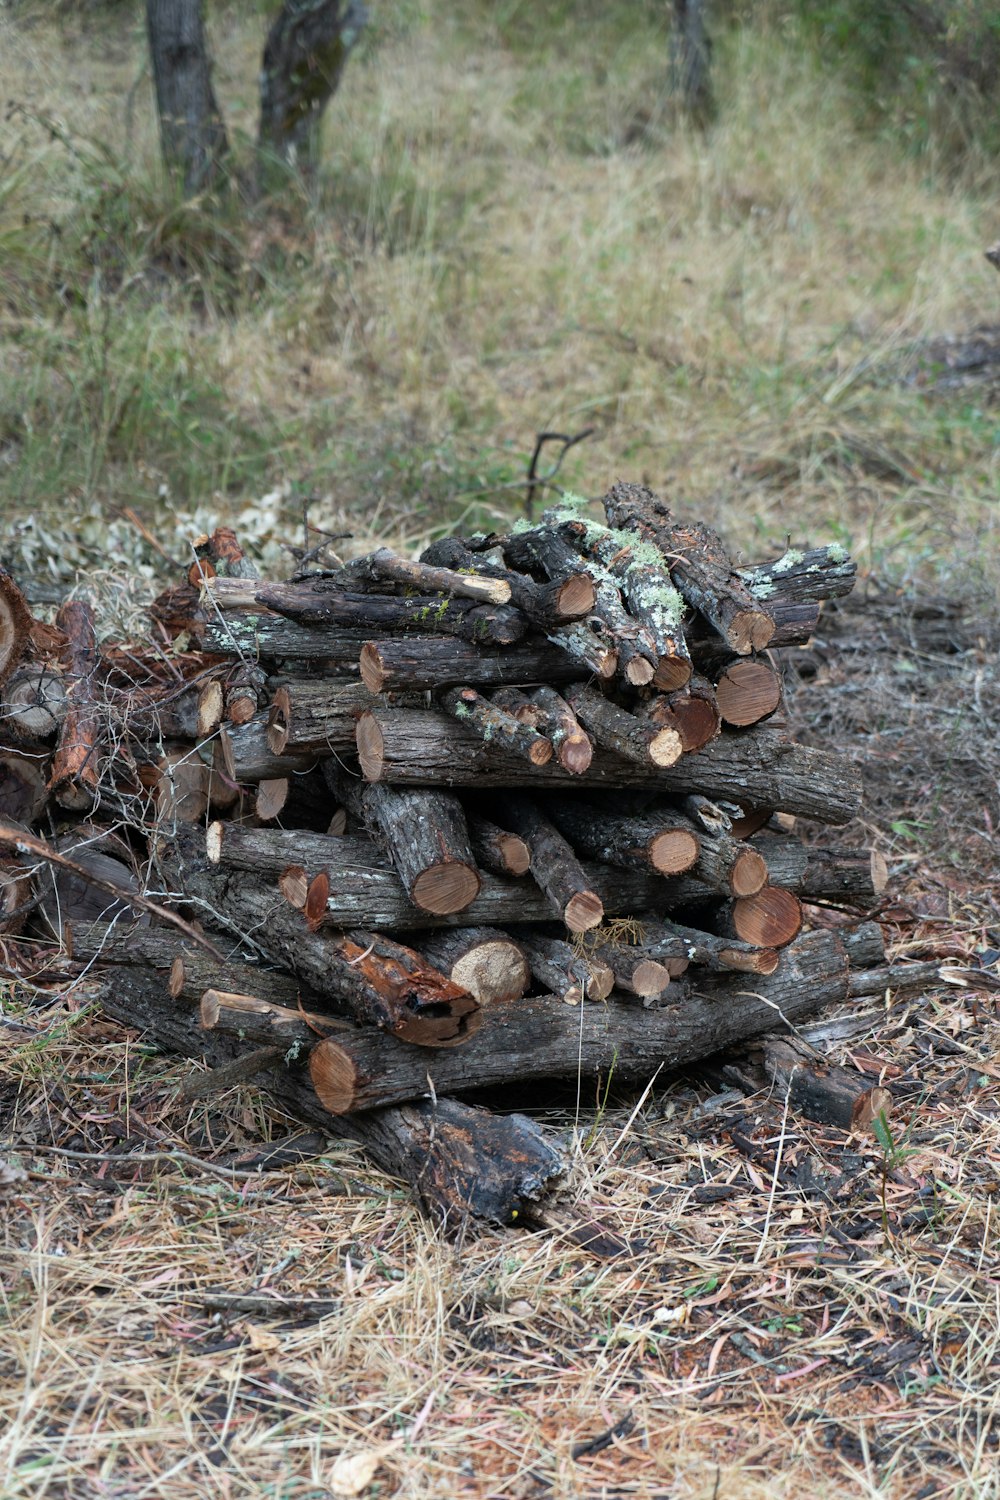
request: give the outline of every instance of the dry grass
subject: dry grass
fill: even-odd
[[[0,421],[5,551],[24,572],[163,568],[117,507],[136,503],[180,560],[186,536],[231,515],[263,554],[292,529],[299,495],[315,494],[314,517],[412,540],[458,515],[474,524],[508,513],[537,430],[597,427],[560,476],[590,494],[620,474],[672,488],[757,556],[784,538],[847,541],[863,563],[903,580],[932,574],[960,592],[996,589],[996,416],[975,391],[934,399],[899,379],[923,339],[993,318],[998,285],[979,252],[996,234],[993,188],[935,178],[858,133],[836,78],[818,78],[794,44],[746,32],[720,47],[720,123],[703,139],[671,124],[654,8],[591,8],[578,28],[553,6],[519,7],[409,3],[379,9],[370,51],[351,65],[330,119],[328,171],[317,196],[235,221],[198,205],[181,215],[158,182],[140,25],[0,17],[0,87],[28,111],[5,120],[0,208]],[[998,1495],[1000,1325],[997,998],[958,992],[887,1004],[827,1041],[835,1056],[887,1083],[895,1097],[893,1154],[787,1114],[782,1098],[716,1099],[703,1077],[660,1082],[626,1131],[635,1100],[546,1101],[574,1159],[566,1196],[635,1242],[631,1255],[601,1262],[552,1230],[439,1239],[399,1187],[342,1144],[300,1167],[248,1175],[217,1168],[290,1128],[248,1091],[191,1108],[177,1101],[183,1070],[87,1012],[84,996],[3,994],[0,1118],[11,1164],[3,1205],[0,1493],[13,1499],[380,1496],[975,1497]],[[976,778],[992,776],[997,685],[986,634],[914,696],[903,742],[891,734],[906,684],[853,676],[822,652],[809,691],[815,732],[869,740],[876,700],[889,765],[868,813],[898,876],[890,929],[910,953],[1000,948],[990,871],[997,821],[989,787],[948,826],[965,772],[953,736],[977,735]],[[216,16],[217,82],[233,127],[250,132],[261,24],[244,9]],[[274,1297],[279,1305],[220,1310],[220,1295]],[[136,607],[143,579],[114,601],[123,619]],[[174,1159],[124,1162],[127,1152],[163,1150]],[[121,102],[136,83],[130,130]]]

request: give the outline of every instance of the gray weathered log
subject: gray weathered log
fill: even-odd
[[[524,573],[492,564],[481,556],[470,551],[456,538],[446,538],[432,544],[422,553],[422,560],[481,577],[505,582],[510,590],[510,600],[537,627],[545,631],[572,620],[584,618],[592,612],[595,601],[594,583],[585,572],[571,574],[546,584],[540,584]]]

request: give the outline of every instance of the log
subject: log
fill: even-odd
[[[797,839],[775,833],[760,833],[752,839],[752,846],[764,860],[772,883],[795,890],[803,899],[811,902],[865,909],[875,906],[883,897],[888,881],[888,869],[884,856],[877,850],[804,845]]]
[[[770,884],[755,895],[740,898],[724,905],[717,911],[712,925],[719,935],[736,937],[754,947],[779,949],[784,947],[798,935],[802,925],[801,903],[795,893]]]
[[[272,822],[281,816],[289,799],[290,782],[287,777],[262,780],[258,785],[254,805],[255,816],[262,822]]]
[[[310,1053],[309,1072],[320,1101],[335,1115],[427,1095],[432,1087],[437,1097],[519,1079],[612,1073],[616,1082],[644,1080],[659,1069],[675,1067],[772,1029],[776,1014],[790,1022],[847,998],[848,966],[842,945],[832,933],[817,932],[806,935],[786,951],[783,963],[773,975],[756,977],[751,991],[744,977],[705,975],[697,990],[661,1007],[651,1011],[613,1002],[571,1010],[546,996],[487,1011],[478,1034],[464,1049],[417,1058],[413,1052],[374,1032],[321,1041]]]
[[[465,727],[480,735],[484,744],[525,760],[533,767],[545,766],[553,758],[553,743],[530,726],[485,699],[471,686],[450,688],[442,695],[441,706]]]
[[[34,664],[20,668],[8,678],[0,696],[0,731],[10,733],[16,740],[39,741],[48,739],[58,731],[66,716],[67,702],[65,686],[61,674],[42,664]]]
[[[583,1000],[598,1001],[606,999],[614,987],[615,977],[611,968],[596,957],[592,951],[579,949],[563,940],[550,937],[533,929],[515,929],[514,935],[528,961],[534,979],[541,988],[547,989],[566,1004],[580,1004]]]
[[[0,748],[0,817],[7,822],[27,826],[35,824],[44,810],[48,801],[48,785],[46,773],[48,761],[47,753],[23,751]]]
[[[679,521],[653,492],[637,484],[616,484],[603,500],[609,524],[636,533],[669,558],[671,578],[682,596],[708,620],[738,656],[765,649],[771,643],[776,624],[769,609],[735,571],[720,537],[706,526]]]
[[[483,1007],[520,1000],[530,986],[531,972],[523,951],[515,940],[499,929],[481,927],[442,930],[420,939],[420,949],[430,964],[472,995]]]
[[[274,756],[297,755],[328,755],[334,751],[354,748],[358,718],[371,704],[371,695],[364,685],[356,681],[324,680],[316,681],[288,681],[276,687],[267,712],[266,742]],[[417,694],[404,700],[405,706],[418,707],[423,701]]]
[[[29,642],[33,619],[25,598],[7,570],[0,566],[0,685],[6,682],[20,664]]]
[[[616,988],[635,995],[644,1000],[652,1000],[662,997],[670,986],[671,976],[670,969],[641,944],[625,944],[605,943],[597,946],[593,951],[594,957],[605,964],[612,970]]]
[[[795,1038],[768,1036],[763,1039],[763,1067],[767,1080],[784,1096],[788,1097],[793,1107],[811,1119],[850,1132],[867,1132],[879,1114],[891,1112],[892,1095],[887,1089],[872,1085],[861,1073],[833,1065]]]
[[[781,957],[776,949],[757,947],[741,940],[711,934],[664,919],[656,921],[641,920],[642,942],[652,956],[666,965],[677,958],[716,971],[730,971],[769,975],[777,969]]]
[[[373,1112],[364,1116],[333,1119],[319,1102],[308,1078],[284,1065],[258,1074],[260,1084],[282,1108],[333,1136],[357,1141],[382,1169],[408,1183],[424,1211],[442,1221],[451,1233],[460,1233],[470,1219],[499,1224],[515,1223],[540,1201],[565,1171],[565,1162],[538,1125],[519,1114],[495,1116],[486,1111],[448,1099]],[[98,1002],[105,1014],[152,1037],[161,1048],[223,1066],[245,1052],[245,1045],[220,1033],[203,1031],[191,1009],[180,1002],[164,1003],[157,979],[137,970],[120,973],[102,987]]]
[[[818,602],[847,595],[853,590],[858,566],[840,544],[804,550],[789,549],[775,561],[748,568],[741,568],[736,571],[754,596],[772,606],[777,602]]]
[[[23,929],[33,905],[33,874],[23,859],[13,852],[3,848],[0,852],[0,937],[10,937],[18,935]]]
[[[531,639],[502,651],[488,652],[455,638],[410,635],[405,637],[368,640],[359,648],[360,677],[371,693],[398,691],[414,692],[465,684],[482,688],[506,684],[558,683],[579,678],[585,669],[567,653],[548,642]]]
[[[426,914],[444,916],[464,911],[479,894],[481,880],[470,845],[463,807],[453,793],[420,789],[398,789],[382,784],[364,784],[333,761],[323,763],[328,785],[351,814],[363,823],[387,853],[412,903]]]
[[[566,654],[572,669],[571,678],[578,678],[583,670],[601,680],[610,680],[619,668],[620,651],[596,614],[585,619],[554,627],[549,633],[547,639]]]
[[[566,699],[573,711],[598,744],[626,760],[647,768],[664,769],[674,765],[680,759],[682,751],[680,734],[673,728],[662,729],[647,723],[607,700],[595,688],[586,685],[567,689]]]
[[[675,728],[679,736],[683,753],[689,754],[701,749],[719,734],[722,720],[713,685],[699,674],[692,676],[684,689],[659,694],[643,705],[643,716],[660,728]]]
[[[222,792],[225,801],[225,789],[220,777],[213,778],[212,769],[203,762],[196,747],[188,746],[169,748],[145,778],[152,793],[157,823],[172,826],[179,822],[197,823],[203,820],[208,810],[214,781]]]
[[[341,676],[357,674],[359,653],[373,632],[365,629],[349,629],[333,626],[327,629],[306,627],[259,609],[244,610],[230,609],[186,624],[201,649],[212,655],[237,657],[243,663],[252,667],[263,661],[273,664],[294,662],[320,664],[327,671]]]
[[[355,1030],[352,1022],[320,1013],[275,1005],[254,995],[209,988],[200,997],[199,1017],[202,1028],[209,1031],[215,1030],[238,1037],[257,1046],[278,1046],[286,1050],[286,1061],[291,1062],[325,1036]]]
[[[275,888],[254,875],[214,869],[198,852],[196,842],[180,834],[176,840],[159,840],[156,855],[172,890],[183,891],[186,898],[206,905],[218,921],[226,921],[238,932],[252,932],[259,948],[274,962],[290,969],[327,1001],[338,1002],[360,1021],[384,1028],[405,1041],[424,1047],[456,1045],[466,1040],[477,1024],[478,1006],[472,997],[426,965],[418,953],[366,930],[314,933]],[[277,836],[269,830],[244,830],[261,835]]]
[[[99,749],[101,738],[101,716],[94,696],[97,649],[93,609],[85,600],[68,600],[56,614],[56,627],[65,634],[66,643],[60,654],[67,694],[67,712],[59,732],[49,783],[49,790],[61,807],[70,811],[83,812],[92,810],[99,798]]]
[[[781,679],[776,670],[766,661],[743,657],[732,661],[717,679],[715,692],[718,708],[723,721],[730,726],[743,727],[762,722],[775,713],[782,703]]]
[[[508,605],[484,605],[472,600],[441,594],[406,597],[332,591],[300,584],[265,584],[255,589],[255,603],[311,629],[335,627],[365,631],[368,638],[377,633],[393,634],[412,629],[423,634],[445,633],[485,645],[509,645],[521,640],[528,630],[528,622],[519,611]],[[207,590],[210,598],[223,603],[226,593],[211,582]]]
[[[263,780],[270,780],[307,771],[316,765],[321,753],[316,751],[298,751],[276,755],[268,741],[269,712],[263,712],[241,725],[222,726],[209,747],[198,753],[211,756],[212,769],[235,787],[256,785]]]
[[[550,797],[546,802],[546,810],[557,828],[580,854],[604,864],[625,868],[651,869],[665,876],[681,874],[691,869],[699,855],[700,837],[687,820],[668,813],[628,817],[603,812],[593,804],[565,797]]]
[[[611,753],[596,752],[585,778],[572,778],[555,760],[533,771],[532,780],[614,788],[655,787],[667,795],[700,792],[712,797],[719,796],[753,807],[770,807],[836,824],[848,822],[860,809],[861,787],[860,771],[844,756],[795,744],[781,733],[763,726],[719,737],[695,755],[683,757],[670,768],[643,767]],[[357,741],[363,773],[368,780],[410,785],[509,786],[524,783],[524,762],[483,744],[480,738],[441,712],[430,710],[393,710],[375,707],[359,719]]]
[[[625,532],[612,530],[580,514],[580,502],[568,498],[543,513],[542,520],[555,527],[567,542],[602,565],[620,588],[630,616],[644,627],[656,653],[654,685],[667,692],[684,687],[691,675],[692,666],[683,631],[684,601],[671,581],[667,562],[659,551]]]
[[[720,894],[737,898],[754,896],[768,884],[769,868],[762,854],[757,849],[731,836],[730,821],[717,805],[705,797],[691,796],[683,801],[684,812],[698,833],[699,843],[698,857],[691,870],[692,876]]]
[[[517,835],[501,828],[488,819],[467,810],[466,815],[472,851],[477,865],[495,875],[502,877],[520,877],[528,874],[530,867],[530,853],[524,840]]]
[[[267,674],[259,667],[250,663],[240,663],[230,669],[225,684],[225,717],[231,724],[240,725],[246,723],[265,705],[267,689]]]
[[[225,705],[225,696],[222,682],[217,679],[210,679],[202,688],[198,696],[196,723],[196,734],[198,739],[207,739],[216,732],[222,722]]]
[[[605,568],[591,559],[582,559],[577,551],[551,527],[543,526],[514,532],[502,540],[503,553],[514,568],[542,570],[551,580],[566,579],[579,570],[582,562],[594,588],[595,600],[591,618],[599,623],[607,645],[617,651],[617,667],[626,682],[634,686],[649,684],[655,674],[657,658],[655,642],[645,627],[628,615],[615,581]],[[566,626],[548,636],[554,641],[579,639],[566,633]]]
[[[422,561],[438,564],[486,579],[501,580],[508,586],[510,600],[537,628],[546,631],[562,623],[584,618],[592,612],[595,601],[595,591],[592,579],[583,571],[572,573],[547,584],[539,584],[525,574],[500,566],[469,550],[456,538],[446,538],[430,545],[422,554]]]
[[[509,794],[501,801],[501,812],[505,823],[523,838],[529,849],[531,874],[546,896],[552,909],[571,931],[578,933],[599,925],[604,915],[604,907],[600,897],[590,884],[571,847],[554,826],[543,817],[536,803],[524,796]]]
[[[512,593],[510,583],[502,579],[465,575],[448,567],[434,566],[426,561],[411,562],[386,547],[373,551],[368,559],[369,568],[377,577],[402,583],[422,594],[446,594],[494,605],[505,605],[510,602]]]
[[[559,765],[571,775],[584,775],[593,760],[593,746],[568,703],[550,685],[543,685],[531,692],[531,701],[539,716],[535,727],[552,742]]]

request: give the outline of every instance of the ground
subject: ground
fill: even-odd
[[[568,454],[558,479],[591,496],[616,477],[645,480],[696,510],[754,559],[795,543],[843,541],[862,564],[859,604],[828,612],[789,684],[798,733],[865,759],[868,793],[862,820],[845,835],[883,848],[893,877],[882,919],[894,952],[960,960],[971,981],[818,1020],[815,1042],[893,1093],[889,1143],[813,1125],[776,1097],[744,1097],[708,1071],[658,1081],[645,1098],[555,1093],[528,1101],[572,1157],[562,1222],[447,1239],[352,1146],[266,1157],[298,1129],[248,1089],[190,1105],[179,1091],[191,1069],[98,1017],[83,992],[3,990],[0,1493],[14,1497],[376,1496],[992,1496],[998,1494],[1000,1031],[996,982],[998,774],[996,412],[989,378],[1000,284],[981,252],[996,236],[993,163],[919,161],[857,128],[847,85],[818,71],[784,33],[738,32],[718,44],[720,121],[702,137],[670,117],[653,7],[623,25],[608,6],[571,29],[545,4],[531,29],[519,7],[407,5],[381,10],[327,122],[328,171],[317,191],[244,214],[211,204],[177,205],[157,177],[140,23],[31,6],[0,17],[6,116],[0,218],[0,440],[3,554],[42,602],[82,575],[102,602],[107,629],[141,630],[143,601],[210,520],[232,520],[275,569],[307,497],[315,523],[410,545],[448,525],[490,523],[518,508],[536,432],[597,430]],[[213,13],[217,85],[235,133],[249,132],[263,20],[244,7]],[[564,1226],[594,1216],[608,1229],[604,1256],[578,1248]]]

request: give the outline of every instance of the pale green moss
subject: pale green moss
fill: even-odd
[[[800,564],[803,560],[804,555],[801,551],[789,548],[784,555],[773,564],[772,569],[773,574],[781,574],[790,570]]]
[[[454,716],[459,719],[468,719],[471,715],[471,711],[470,706],[460,703],[454,708]]]
[[[284,1055],[284,1061],[288,1066],[297,1061],[301,1054],[303,1045],[300,1040],[295,1040]]]
[[[768,578],[757,574],[747,578],[748,587],[756,599],[764,601],[772,597],[775,592],[774,583]]]
[[[849,554],[848,549],[839,543],[834,543],[829,546],[828,550],[829,558],[835,563],[843,563],[849,561]]]

